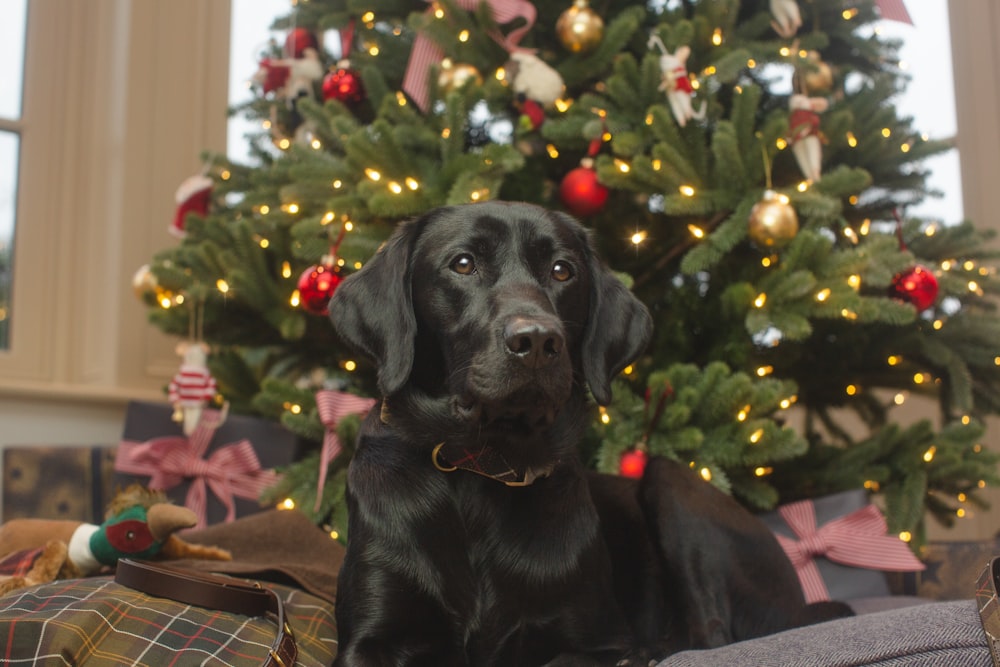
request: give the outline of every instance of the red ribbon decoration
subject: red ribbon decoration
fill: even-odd
[[[343,449],[336,432],[337,423],[345,416],[352,414],[357,414],[363,417],[377,401],[375,399],[359,397],[349,393],[330,390],[322,390],[316,393],[316,400],[319,418],[326,429],[321,451],[316,500],[313,511],[318,511],[321,504],[322,496],[330,462],[334,460]]]
[[[403,81],[403,89],[414,101],[421,111],[426,112],[429,103],[427,79],[430,65],[442,62],[443,52],[439,46],[423,34],[417,34],[414,43]],[[505,36],[498,33],[490,36],[508,52],[513,52],[520,41],[533,25],[536,17],[536,7],[527,0],[455,0],[455,4],[460,8],[467,11],[473,11],[479,6],[481,1],[485,1],[491,9],[495,23],[504,24],[522,16],[526,21],[525,25],[514,30]],[[427,14],[432,14],[436,9],[432,6],[427,9]]]
[[[278,481],[279,475],[272,470],[263,469],[250,441],[245,439],[220,447],[203,459],[215,432],[222,420],[218,411],[210,410],[205,412],[190,438],[182,436],[170,436],[155,438],[143,443],[125,440],[120,443],[116,454],[115,469],[123,473],[151,477],[147,485],[151,489],[167,490],[182,483],[186,478],[191,480],[184,504],[196,514],[198,528],[206,526],[207,495],[210,489],[227,510],[225,522],[235,520],[235,496],[256,501],[264,490]]]
[[[904,4],[903,0],[875,0],[881,16],[885,20],[891,20],[913,25],[913,22]]]
[[[873,504],[833,520],[818,528],[812,501],[804,500],[779,507],[779,513],[799,540],[776,534],[779,543],[796,569],[807,603],[829,600],[829,593],[814,559],[819,556],[843,565],[888,571],[917,571],[925,568],[906,545],[895,536],[887,535],[888,526],[881,512]]]

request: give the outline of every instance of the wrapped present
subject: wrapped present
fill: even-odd
[[[47,446],[7,446],[3,448],[2,521],[20,518],[37,518],[71,520],[101,524],[106,507],[114,492],[114,446]]]
[[[189,437],[185,435],[182,426],[172,419],[173,409],[171,405],[134,401],[127,408],[122,440],[119,445],[115,462],[116,482],[122,486],[134,482],[165,491],[169,498],[192,509],[198,517],[198,526],[228,521],[261,510],[258,499],[264,490],[279,480],[275,469],[292,463],[298,456],[301,444],[296,436],[277,423],[259,418],[237,415],[226,415],[215,410],[205,410],[200,421]]]
[[[915,571],[924,569],[924,565],[919,561],[906,544],[893,535],[887,535],[888,527],[878,508],[870,504],[865,491],[857,490],[783,505],[773,512],[762,517],[775,534],[796,570],[807,602],[835,599],[842,600],[889,595],[889,586],[884,572]]]

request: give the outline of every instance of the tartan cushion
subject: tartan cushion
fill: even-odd
[[[262,664],[277,632],[272,618],[250,617],[203,608],[154,597],[115,583],[109,576],[64,580],[13,592],[0,599],[0,664],[126,664],[156,666],[174,664],[195,664],[217,667]],[[332,605],[297,588],[264,583],[281,595],[298,648],[298,666],[329,665],[336,654],[337,640]]]

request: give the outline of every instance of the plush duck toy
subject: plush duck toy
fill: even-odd
[[[174,533],[178,530],[196,525],[196,516],[191,510],[169,503],[162,492],[149,490],[139,485],[132,485],[120,493],[109,505],[104,523],[97,525],[74,521],[35,519],[15,519],[0,525],[0,594],[26,586],[62,578],[71,578],[93,574],[105,567],[113,567],[121,557],[178,559],[193,558],[216,560],[230,560],[230,552],[214,547],[187,543]]]

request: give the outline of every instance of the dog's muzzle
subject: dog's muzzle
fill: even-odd
[[[504,326],[503,334],[506,350],[528,368],[534,370],[548,366],[558,359],[564,349],[564,339],[561,327],[556,320],[545,318],[534,318],[515,316],[510,318]]]

